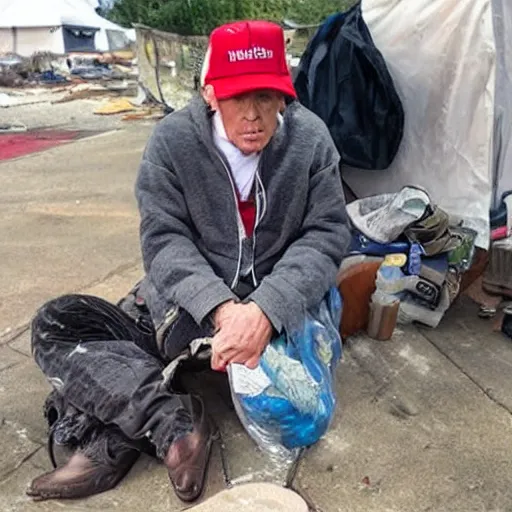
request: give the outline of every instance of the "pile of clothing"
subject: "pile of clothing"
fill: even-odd
[[[379,300],[397,305],[397,322],[403,324],[418,322],[436,328],[447,309],[459,294],[461,276],[471,265],[474,253],[474,244],[477,233],[471,229],[450,225],[449,215],[432,202],[427,192],[419,188],[409,186],[394,194],[386,194],[364,198],[349,204],[347,208],[353,225],[353,238],[350,256],[344,266],[351,265],[351,260],[359,262],[367,260],[377,261],[377,271],[375,285],[380,295]]]

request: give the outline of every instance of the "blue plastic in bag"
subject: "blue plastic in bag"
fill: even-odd
[[[295,449],[311,445],[318,441],[327,431],[335,409],[334,370],[342,354],[342,346],[339,332],[342,304],[338,290],[333,287],[316,310],[307,313],[302,330],[291,334],[284,334],[270,343],[263,353],[258,367],[252,370],[238,364],[229,365],[228,372],[231,390],[236,411],[245,428],[260,447],[276,455],[287,456]]]

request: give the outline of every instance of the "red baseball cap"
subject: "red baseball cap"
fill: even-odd
[[[256,90],[265,89],[275,90],[293,98],[297,97],[286,62],[284,33],[279,25],[264,21],[244,21],[224,25],[214,30],[211,34],[203,68],[203,85],[212,85],[214,89],[216,98],[221,100]]]

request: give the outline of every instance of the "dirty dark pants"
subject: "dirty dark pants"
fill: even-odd
[[[32,323],[32,351],[36,361],[59,396],[81,413],[102,426],[103,430],[109,432],[110,438],[137,448],[150,441],[158,457],[163,458],[172,442],[192,430],[190,395],[175,393],[164,380],[162,372],[169,358],[157,349],[154,331],[149,323],[143,324],[136,321],[119,307],[95,297],[79,295],[67,295],[51,301],[43,306],[38,312]],[[176,329],[175,335],[180,336],[179,340],[166,338],[163,351],[176,352],[176,341],[184,346],[193,339],[205,335],[188,315],[184,320],[182,329]]]

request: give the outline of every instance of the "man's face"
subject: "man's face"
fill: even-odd
[[[278,120],[277,115],[284,107],[284,98],[281,93],[270,90],[261,90],[248,93],[225,100],[218,100],[216,105],[221,115],[228,139],[241,151],[245,154],[249,154],[261,151],[267,146],[277,127]]]

